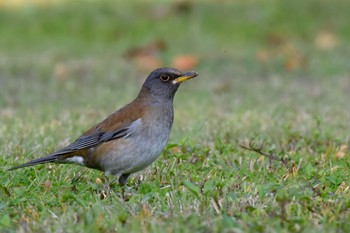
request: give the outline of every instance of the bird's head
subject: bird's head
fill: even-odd
[[[167,100],[172,100],[177,90],[181,83],[192,78],[197,77],[198,73],[194,71],[186,72],[184,73],[176,69],[172,68],[158,68],[150,73],[143,85],[142,90],[140,94],[144,91],[149,93],[153,97],[159,98]]]

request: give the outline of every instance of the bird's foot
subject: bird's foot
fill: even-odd
[[[127,182],[127,180],[130,175],[131,174],[122,174],[119,178],[119,183],[121,186],[125,186]]]
[[[104,186],[104,190],[105,192],[109,192],[110,190],[110,185],[109,180],[107,176],[105,176],[104,179],[105,183]]]

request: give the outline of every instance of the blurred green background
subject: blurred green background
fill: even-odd
[[[134,97],[147,74],[157,66],[174,66],[181,69],[196,69],[200,74],[200,78],[183,86],[182,93],[177,98],[176,112],[183,112],[184,116],[176,120],[189,126],[196,122],[195,118],[212,121],[226,120],[239,111],[255,111],[272,115],[280,108],[299,108],[306,111],[316,110],[315,114],[339,111],[343,114],[348,115],[347,101],[349,97],[349,67],[346,59],[350,49],[347,42],[350,36],[350,29],[347,24],[347,1],[336,1],[331,4],[327,1],[275,1],[158,1],[126,3],[122,1],[38,1],[34,4],[18,1],[14,6],[1,8],[0,22],[1,34],[0,38],[1,54],[0,71],[2,87],[0,105],[7,115],[19,116],[22,111],[35,111],[35,119],[42,114],[49,119],[58,114],[74,114],[73,109],[81,108],[86,111],[103,115]],[[330,124],[342,124],[341,120],[333,122]]]
[[[346,230],[348,198],[339,203],[339,212],[332,213],[334,206],[329,206],[329,212],[311,217],[308,207],[302,206],[300,216],[292,211],[283,216],[271,214],[271,222],[267,216],[276,209],[279,214],[281,202],[271,203],[262,197],[256,201],[266,215],[242,208],[240,216],[222,209],[216,211],[211,202],[189,195],[197,189],[186,183],[180,183],[190,177],[195,186],[204,179],[203,174],[212,174],[218,195],[213,199],[217,201],[233,192],[245,201],[252,194],[239,185],[249,180],[267,187],[265,173],[249,170],[247,174],[233,175],[251,164],[253,154],[242,150],[238,144],[254,141],[266,143],[266,149],[288,156],[295,161],[303,160],[306,166],[329,175],[325,182],[334,181],[330,189],[325,189],[322,204],[327,203],[328,198],[335,203],[339,196],[331,196],[340,188],[348,190],[349,174],[348,150],[350,121],[350,74],[349,57],[350,51],[349,0],[328,1],[324,0],[210,1],[59,1],[17,1],[0,1],[0,161],[4,168],[44,155],[76,138],[83,131],[134,98],[151,70],[164,66],[198,71],[199,77],[182,85],[175,98],[175,121],[169,143],[186,149],[181,158],[185,167],[196,151],[201,162],[207,149],[212,156],[209,173],[190,166],[172,171],[164,180],[178,178],[179,182],[171,186],[177,201],[184,197],[178,193],[189,193],[186,200],[189,206],[198,201],[203,209],[168,212],[168,206],[162,198],[170,193],[159,192],[159,174],[153,172],[172,163],[179,151],[169,147],[162,158],[145,173],[147,177],[140,186],[154,195],[158,193],[160,201],[152,203],[144,202],[145,192],[132,188],[133,201],[125,204],[118,195],[110,204],[102,202],[94,209],[90,195],[96,189],[94,180],[100,173],[88,170],[78,189],[86,195],[68,204],[53,202],[64,192],[70,192],[70,179],[83,168],[72,166],[53,166],[48,174],[44,166],[11,173],[1,172],[1,190],[3,197],[0,208],[0,226],[10,231],[22,229],[45,232],[45,225],[54,233],[62,230],[51,211],[69,214],[63,221],[73,231],[85,230],[110,232],[128,229],[155,232],[165,230],[160,225],[167,223],[164,212],[176,220],[166,228],[168,232],[185,231],[189,225],[198,231],[216,232],[230,229],[234,232],[259,231],[302,231],[311,226],[326,230]],[[117,205],[122,211],[113,212],[93,228],[90,224],[96,216],[103,216],[105,206]],[[312,173],[303,174],[310,186],[319,184],[329,187],[317,179],[310,181],[316,176]],[[143,219],[135,217],[140,210],[147,220],[143,228],[136,227]],[[284,169],[278,166],[275,182],[280,184]],[[229,203],[226,209],[239,209],[241,202]],[[311,204],[318,195],[313,189],[308,197]],[[69,220],[75,213],[82,214],[81,220]],[[338,173],[334,173],[330,164],[336,164]],[[119,220],[119,225],[113,225],[115,215]],[[197,216],[188,222],[184,216]],[[48,180],[56,192],[45,185]],[[150,206],[151,210],[143,210],[145,203]],[[45,202],[56,195],[52,204]],[[137,187],[135,179],[128,185]],[[267,169],[268,160],[260,165]],[[235,161],[241,166],[227,165]],[[92,210],[92,217],[85,214]],[[35,213],[30,212],[35,205]]]

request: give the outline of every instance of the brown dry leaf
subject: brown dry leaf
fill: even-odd
[[[197,57],[193,55],[181,55],[174,57],[172,61],[172,66],[180,70],[188,70],[192,69],[196,66],[197,66],[199,62]]]
[[[303,58],[301,57],[289,57],[285,60],[284,64],[284,68],[288,71],[298,70],[304,66],[305,62]]]
[[[55,0],[17,0],[0,0],[0,8],[4,8],[8,7],[15,8],[19,8],[24,6],[26,7],[30,5],[39,6],[47,6],[59,3],[59,1]]]
[[[266,42],[269,46],[274,47],[279,47],[284,45],[285,43],[286,45],[287,38],[286,40],[286,35],[285,35],[281,33],[275,32],[271,32],[273,33],[269,33],[266,38]]]
[[[56,65],[54,69],[54,75],[57,80],[62,81],[66,80],[69,76],[70,75],[70,71],[67,65],[60,63],[56,64]]]
[[[335,48],[338,44],[338,40],[337,35],[327,30],[323,30],[323,31],[318,32],[315,38],[315,43],[317,47],[323,50],[329,50]]]
[[[160,40],[154,40],[143,46],[132,48],[128,49],[125,53],[124,56],[129,59],[131,59],[135,58],[139,56],[154,56],[161,51],[165,50],[166,49],[166,45],[164,41]]]
[[[176,147],[171,148],[171,151],[174,153],[181,153],[181,151],[182,151],[180,147],[174,146]]]
[[[180,17],[179,14],[185,14],[190,12],[193,8],[193,6],[192,1],[184,0],[176,0],[178,1],[173,1],[173,4],[171,5],[158,4],[152,9],[151,14],[150,16],[156,19],[160,19],[173,15]]]
[[[102,180],[101,179],[97,177],[95,181],[96,183],[100,185],[101,183],[102,185]]]
[[[162,66],[162,61],[158,58],[158,54],[162,51],[166,49],[166,47],[165,43],[161,40],[155,40],[143,46],[129,49],[124,55],[126,58],[135,61],[138,67],[144,70],[149,71]]]
[[[175,3],[173,7],[176,12],[179,13],[187,13],[191,11],[193,7],[193,5],[191,1],[183,0],[179,1],[175,1]]]
[[[46,193],[48,191],[49,191],[52,185],[52,182],[50,180],[46,180],[44,184],[45,188]]]
[[[261,49],[257,51],[256,54],[256,58],[259,62],[263,63],[267,63],[271,58],[272,56],[271,52],[265,49]]]
[[[154,69],[162,66],[162,61],[154,56],[146,55],[141,55],[143,56],[139,56],[135,57],[135,61],[138,67],[142,69],[142,70],[149,71],[154,70]]]
[[[336,158],[339,158],[340,159],[344,157],[345,156],[348,149],[348,146],[346,145],[341,145],[337,151],[336,154]]]
[[[282,52],[285,57],[284,66],[284,67],[287,71],[291,71],[300,69],[306,66],[306,59],[304,55],[294,46],[292,44],[288,44],[282,47]]]

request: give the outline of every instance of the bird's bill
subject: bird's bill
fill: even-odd
[[[174,85],[175,84],[180,83],[193,78],[197,76],[198,74],[198,73],[194,71],[189,71],[191,72],[187,72],[185,73],[181,76],[177,78],[172,81]]]

